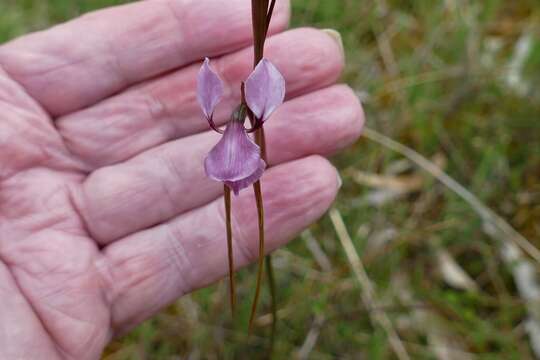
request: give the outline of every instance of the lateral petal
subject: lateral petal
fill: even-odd
[[[285,86],[285,80],[277,68],[267,59],[262,59],[245,82],[245,87],[246,101],[248,106],[257,118],[262,121],[266,121],[271,115],[284,101],[286,91]]]
[[[214,70],[210,66],[210,60],[206,58],[199,72],[197,80],[197,98],[202,110],[208,121],[211,121],[214,110],[217,105],[221,100],[223,96],[223,82]]]

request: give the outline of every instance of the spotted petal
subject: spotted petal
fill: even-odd
[[[247,104],[258,120],[266,121],[275,110],[283,103],[285,96],[285,80],[277,68],[267,59],[262,59],[245,82],[245,94]]]
[[[210,66],[210,60],[206,58],[198,74],[197,91],[197,98],[204,114],[210,123],[210,125],[214,128],[212,121],[213,114],[216,106],[221,100],[223,96],[223,82],[213,69]]]
[[[216,146],[212,149],[205,160],[205,169],[207,176],[217,181],[223,182],[237,194],[240,190],[249,186],[257,181],[261,177],[266,166],[265,162],[261,158],[260,148],[248,136],[242,123],[238,121],[230,121],[223,136]]]

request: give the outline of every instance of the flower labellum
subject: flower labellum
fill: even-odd
[[[261,150],[249,136],[244,124],[247,114],[247,106],[255,116],[256,120],[252,130],[258,129],[283,102],[285,95],[285,80],[274,65],[264,58],[258,65],[245,83],[245,96],[246,104],[242,103],[233,114],[224,133],[217,128],[213,121],[213,113],[223,94],[223,83],[217,74],[211,69],[209,59],[205,59],[198,76],[197,98],[211,128],[218,132],[223,133],[223,137],[207,156],[204,163],[207,176],[217,181],[224,182],[237,196],[241,189],[248,187],[258,181],[266,168],[266,164],[261,157]]]
[[[216,146],[212,149],[205,160],[205,170],[208,176],[215,180],[223,182],[237,195],[241,189],[248,187],[255,182],[261,177],[266,166],[260,155],[260,148],[249,137],[241,121],[231,120],[228,125],[223,136]]]

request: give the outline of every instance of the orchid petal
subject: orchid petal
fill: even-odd
[[[267,59],[262,59],[245,82],[245,90],[246,102],[248,106],[258,120],[266,121],[277,108],[283,103],[285,96],[285,80],[277,68]]]
[[[235,195],[239,195],[239,191],[250,186],[260,179],[263,174],[266,167],[266,163],[261,159],[259,165],[257,169],[253,174],[246,178],[238,181],[225,181],[225,184],[231,189],[232,189]]]
[[[223,182],[228,186],[237,194],[240,190],[249,186],[255,182],[261,177],[266,165],[262,159],[260,149],[249,137],[246,132],[242,123],[238,121],[230,121],[223,136],[216,146],[212,149],[205,160],[205,169],[207,176],[217,181]]]
[[[212,127],[214,128],[212,121],[213,114],[216,106],[221,100],[223,96],[223,82],[214,70],[210,66],[210,60],[206,58],[198,74],[197,91],[197,98],[203,112]]]

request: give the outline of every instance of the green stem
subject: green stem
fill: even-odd
[[[236,302],[235,280],[234,273],[234,260],[233,256],[232,233],[231,210],[231,191],[228,186],[224,185],[224,195],[225,203],[226,219],[227,241],[228,254],[229,274],[229,291],[231,312],[234,317]]]

